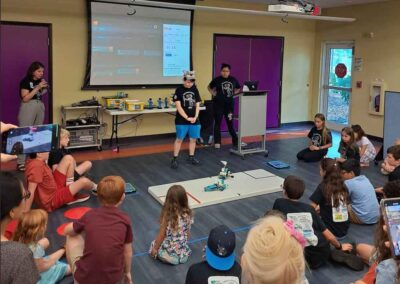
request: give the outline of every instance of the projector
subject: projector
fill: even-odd
[[[289,13],[306,14],[319,15],[321,14],[321,10],[319,7],[314,4],[301,0],[280,0],[281,4],[276,4],[268,5],[268,11],[270,12],[285,13]]]
[[[296,4],[294,5],[278,4],[274,4],[276,5],[270,5],[268,6],[268,10],[269,12],[288,13],[297,13],[304,14],[305,12],[303,8]]]

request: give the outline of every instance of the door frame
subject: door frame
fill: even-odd
[[[53,73],[52,46],[52,24],[50,23],[39,23],[33,22],[11,21],[5,21],[1,20],[0,24],[3,25],[28,26],[37,26],[46,27],[48,30],[48,62],[49,66],[46,68],[48,76],[49,88],[50,94],[51,94],[48,99],[49,106],[48,115],[49,119],[49,123],[53,123]]]
[[[216,77],[216,75],[214,71],[216,52],[216,41],[217,37],[221,36],[222,37],[243,38],[255,38],[276,39],[280,39],[282,42],[281,55],[280,62],[281,66],[280,77],[279,96],[278,117],[278,124],[277,128],[281,127],[281,122],[282,100],[282,88],[283,82],[282,84],[283,72],[283,66],[284,54],[285,38],[282,36],[272,36],[252,35],[232,34],[228,34],[214,33],[213,36],[213,52],[212,73],[211,71],[212,76],[211,80]],[[247,79],[250,80],[250,78]]]
[[[355,45],[355,41],[323,41],[321,48],[321,70],[319,94],[319,112],[327,115],[327,106],[328,102],[326,93],[328,90],[328,85],[329,75],[325,71],[329,70],[330,60],[328,56],[330,53],[329,48],[352,48],[352,75],[350,91],[349,109],[348,116],[348,124],[343,124],[331,123],[326,120],[327,127],[340,132],[342,128],[351,125],[350,120],[351,116],[352,96],[352,92],[354,64]],[[344,88],[337,88],[341,90]]]

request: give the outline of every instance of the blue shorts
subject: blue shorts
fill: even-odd
[[[176,133],[177,139],[182,140],[183,140],[188,134],[190,139],[196,139],[200,138],[200,133],[201,125],[199,124],[190,124],[185,125],[176,125]]]

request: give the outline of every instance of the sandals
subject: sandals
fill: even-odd
[[[25,170],[25,165],[23,164],[18,164],[17,166],[17,170],[21,172],[24,172]]]

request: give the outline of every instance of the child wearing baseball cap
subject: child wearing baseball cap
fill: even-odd
[[[220,225],[211,230],[208,238],[207,245],[205,249],[205,261],[192,265],[189,269],[186,278],[186,283],[195,284],[222,283],[240,283],[241,267],[235,260],[236,255],[234,251],[236,245],[234,232],[224,225]]]

